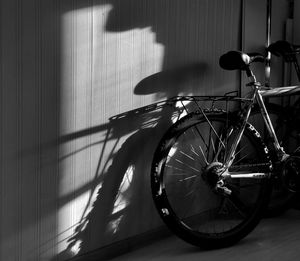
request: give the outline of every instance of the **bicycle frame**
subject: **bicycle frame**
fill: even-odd
[[[253,74],[251,74],[251,82],[246,86],[251,86],[252,90],[249,101],[244,105],[243,112],[244,110],[243,120],[239,129],[238,133],[235,138],[225,161],[224,167],[225,171],[222,174],[223,177],[238,178],[263,178],[270,174],[256,172],[258,173],[237,173],[229,172],[228,170],[233,162],[234,160],[236,151],[240,142],[251,112],[252,107],[255,101],[257,102],[260,108],[262,118],[267,129],[268,134],[272,141],[272,144],[278,157],[280,161],[284,160],[288,155],[280,145],[278,140],[271,120],[268,113],[263,99],[263,95],[264,91],[261,90],[261,85],[256,80]]]
[[[279,160],[281,160],[287,156],[287,155],[284,150],[283,147],[281,147],[278,141],[277,136],[274,129],[273,125],[268,113],[265,105],[264,102],[261,91],[258,88],[256,91],[256,100],[260,108],[262,117],[264,121],[268,133],[271,139],[273,145],[277,154]]]

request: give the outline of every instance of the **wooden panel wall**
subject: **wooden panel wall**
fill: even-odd
[[[243,45],[243,51],[248,52],[257,52],[266,55],[265,49],[267,40],[267,0],[244,0],[243,13],[244,20],[242,33]],[[289,1],[283,0],[272,0],[271,3],[272,8],[271,15],[271,43],[276,41],[285,39],[285,26],[286,20],[289,16]],[[283,71],[284,69],[282,59],[272,55],[271,62],[271,67],[270,84],[274,87],[283,85]],[[254,64],[254,71],[258,79],[263,85],[265,82],[265,70],[264,68],[265,64]],[[245,74],[242,79],[242,87],[247,81]],[[241,93],[248,93],[247,89],[243,88]]]
[[[295,0],[294,3],[294,11],[293,28],[293,43],[299,45],[300,43],[300,14],[299,16],[300,8],[300,2]],[[298,78],[293,68],[292,69],[292,84],[299,84]],[[299,57],[298,60],[299,62]]]
[[[286,40],[286,26],[287,20],[289,17],[291,11],[290,9],[291,7],[289,3],[291,1],[276,0],[272,0],[272,23],[271,38],[271,42],[275,42],[279,40]],[[286,66],[283,62],[281,58],[279,58],[273,55],[271,59],[271,85],[276,87],[277,86],[282,86],[284,83],[284,70]]]
[[[1,180],[0,235],[1,241],[0,260],[65,260],[72,255],[85,253],[156,228],[162,225],[154,209],[150,193],[149,174],[153,151],[163,132],[171,122],[172,111],[167,108],[143,111],[142,107],[179,94],[218,94],[237,89],[239,85],[239,76],[237,72],[225,72],[218,67],[218,56],[230,49],[240,49],[241,0],[77,0],[1,0],[1,115],[1,158]]]
[[[1,197],[1,212],[0,235],[1,239],[0,260],[41,260],[45,256],[53,256],[57,253],[56,246],[58,231],[58,221],[57,216],[59,197],[58,149],[57,142],[59,134],[59,84],[60,64],[59,17],[55,1],[11,1],[1,1],[1,85]]]
[[[293,26],[294,32],[294,44],[300,45],[300,22],[300,14],[299,16],[300,9],[300,5],[299,1],[294,1],[294,28]]]

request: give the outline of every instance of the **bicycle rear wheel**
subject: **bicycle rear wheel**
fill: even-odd
[[[231,178],[222,180],[223,185],[221,190],[216,190],[216,172],[222,167],[231,144],[237,132],[236,124],[229,116],[223,113],[213,113],[204,115],[200,113],[191,113],[180,120],[170,128],[161,141],[155,153],[152,166],[151,181],[153,199],[160,215],[165,223],[177,236],[194,245],[206,248],[216,248],[228,246],[243,238],[255,228],[261,218],[264,209],[267,205],[270,193],[270,180],[268,175],[264,175],[263,178]],[[232,165],[229,170],[236,174],[243,173],[270,172],[270,163],[267,151],[258,134],[251,125],[247,124]]]

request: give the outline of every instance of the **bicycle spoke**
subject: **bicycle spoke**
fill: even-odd
[[[216,136],[222,144],[223,147],[226,148],[224,144],[221,140],[217,133],[217,132],[213,126],[210,121],[205,114],[206,113],[203,113],[204,117],[205,117],[207,122],[211,128],[211,129],[215,134]]]
[[[185,210],[182,218],[180,219],[183,220],[187,217],[187,214],[190,209],[190,208],[189,204],[186,204],[185,206]],[[192,200],[191,204],[193,204],[195,201],[195,196]]]
[[[207,157],[206,157],[204,152],[201,146],[199,144],[198,148],[199,147],[201,154],[203,157],[207,165],[208,164],[209,164]],[[204,139],[199,130],[197,128],[197,132],[202,141],[206,147],[206,149],[208,145],[206,144]],[[191,131],[197,139],[198,136],[195,134],[194,128],[193,127]]]
[[[209,163],[207,160],[207,159],[204,154],[201,147],[199,146],[200,151],[202,156],[204,160],[206,165],[210,164]],[[200,158],[200,156],[196,151],[192,144],[190,144],[191,150],[191,152]]]
[[[239,213],[244,219],[249,213],[248,212],[248,210],[245,204],[233,193],[231,195],[227,197]]]
[[[178,163],[183,165],[184,166],[188,167],[189,169],[194,171],[198,173],[199,171],[199,170],[189,165],[178,159],[175,159],[176,163],[177,161]]]
[[[169,194],[169,197],[176,198],[176,200],[180,200],[188,197],[195,193],[198,189],[199,191],[199,188],[194,188],[190,191],[189,191],[183,195],[178,195],[177,193]],[[170,182],[172,183],[168,183],[168,186],[173,184],[176,182]]]
[[[195,159],[186,153],[185,153],[182,151],[179,152],[179,153],[194,161],[195,161]]]
[[[214,155],[216,153],[216,149],[215,148],[213,139],[211,137],[211,143]]]
[[[185,181],[198,177],[198,175],[194,175],[190,176],[186,178],[179,180],[179,182]]]
[[[182,169],[181,169],[177,167],[166,164],[165,166],[172,169],[178,170],[183,172],[186,170]]]
[[[209,145],[211,141],[212,143],[212,147],[213,145],[212,136],[212,128],[209,129],[208,142],[208,147],[207,154],[207,158],[209,158],[210,152],[210,146]],[[214,147],[213,146],[213,151],[214,151]]]
[[[196,175],[192,175],[194,176],[190,176],[188,177],[183,179],[179,179],[172,182],[168,182],[168,186],[175,184],[178,184],[178,182],[190,181],[189,180],[199,177]],[[172,175],[173,177],[173,174]]]

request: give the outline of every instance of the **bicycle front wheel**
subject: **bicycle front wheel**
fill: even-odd
[[[273,124],[276,135],[280,144],[284,149],[286,153],[291,154],[300,146],[299,131],[299,127],[297,130],[296,118],[292,108],[285,108],[279,105],[271,103],[266,103],[266,107],[270,118]],[[272,217],[280,215],[292,206],[293,201],[297,196],[296,194],[290,191],[285,187],[281,177],[281,173],[277,173],[274,177],[273,182],[273,188],[271,197],[270,201],[265,213],[267,217]],[[276,152],[273,147],[272,143],[272,139],[270,139],[268,132],[262,118],[259,106],[255,104],[248,121],[253,124],[262,136],[268,147],[270,151],[270,157],[273,162],[277,162],[278,160]]]
[[[260,178],[231,178],[222,180],[222,186],[217,190],[216,184],[221,182],[216,173],[221,169],[238,129],[231,117],[222,113],[213,113],[204,115],[200,113],[191,113],[180,120],[170,128],[161,141],[155,153],[151,173],[151,184],[154,201],[160,215],[165,223],[177,236],[194,245],[207,248],[217,248],[231,245],[244,237],[255,228],[261,218],[264,209],[267,205],[270,193],[270,179],[268,175],[260,175]],[[270,163],[267,151],[256,130],[248,123],[235,154],[235,159],[229,170],[235,175],[249,173],[265,173],[270,172]]]
[[[297,120],[298,115],[295,113],[299,112],[299,109],[291,107],[283,107],[279,105],[271,103],[266,103],[265,105],[267,109],[270,118],[273,124],[276,135],[280,144],[285,150],[289,154],[291,154],[299,148],[300,144],[300,134],[299,136],[300,129],[297,124],[298,118]],[[256,103],[252,110],[248,121],[255,126],[255,127],[263,137],[263,138],[267,143],[268,147],[272,148],[272,141],[269,136],[268,132],[261,115],[260,108]],[[276,152],[273,152],[273,156],[271,152],[271,156],[275,158],[276,161]]]

